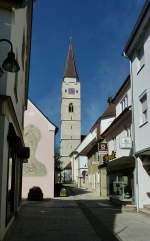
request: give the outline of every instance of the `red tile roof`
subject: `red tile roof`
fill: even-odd
[[[112,116],[115,116],[116,112],[116,107],[114,103],[110,103],[107,108],[106,111],[105,110],[101,117],[101,119]]]

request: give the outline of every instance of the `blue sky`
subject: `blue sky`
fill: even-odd
[[[76,62],[80,78],[81,86],[81,116],[82,134],[86,134],[89,130],[94,122],[106,108],[108,96],[114,95],[117,90],[125,79],[129,72],[129,62],[121,54],[143,5],[145,0],[88,0],[84,1],[78,0],[43,0],[36,0],[34,4],[31,60],[30,81],[29,96],[38,107],[60,128],[60,114],[61,84],[63,79],[64,69],[70,36],[72,35],[75,52]],[[58,134],[57,143],[59,137]]]

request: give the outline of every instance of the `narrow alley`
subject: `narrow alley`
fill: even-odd
[[[51,200],[46,200],[39,202],[24,202],[24,203],[12,228],[6,237],[5,241],[56,241],[60,240],[63,241],[78,241],[82,240],[91,241],[117,241],[121,240],[126,241],[149,241],[149,231],[150,219],[146,215],[138,214],[134,211],[126,212],[128,211],[122,211],[121,208],[112,206],[107,200],[99,200],[97,196],[83,190],[79,190],[78,193],[68,197],[58,198]]]

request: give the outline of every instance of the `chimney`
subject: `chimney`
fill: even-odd
[[[111,104],[113,99],[111,95],[110,98],[109,96],[107,100],[108,104]]]

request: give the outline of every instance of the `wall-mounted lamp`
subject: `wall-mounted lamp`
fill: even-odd
[[[10,52],[9,50],[7,58],[4,61],[2,65],[2,69],[8,72],[16,73],[17,72],[20,70],[20,67],[15,57],[15,55],[13,51],[13,46],[10,40],[6,39],[0,39],[0,42],[7,42],[10,46]]]

